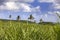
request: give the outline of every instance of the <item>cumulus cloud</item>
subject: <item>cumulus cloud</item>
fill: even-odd
[[[7,2],[13,2],[18,1],[20,0],[4,0]]]
[[[34,0],[0,0],[0,5],[4,3],[5,2],[28,2],[31,3],[29,2],[34,2]]]
[[[60,16],[60,11],[54,11],[54,14],[58,15],[57,14]]]
[[[39,2],[54,2],[54,0],[39,0]]]
[[[52,14],[54,13],[49,11],[48,14]]]
[[[53,7],[56,9],[60,9],[60,0],[39,0],[39,2],[46,2],[50,3],[48,2],[53,3]]]
[[[16,11],[27,12],[40,12],[40,6],[34,7],[33,8],[31,4],[29,4],[27,3],[34,2],[34,0],[0,0],[0,10],[3,10],[1,11],[6,10]]]
[[[6,2],[5,5],[6,8],[10,10],[19,9],[19,8],[16,4],[15,2]]]
[[[60,0],[54,0],[54,1],[53,5],[52,5],[54,9],[60,9]]]
[[[7,3],[3,3],[5,4],[0,6],[0,10],[12,10],[19,9],[15,2],[5,2]]]
[[[6,0],[4,1],[15,2],[13,1],[18,2],[18,1],[21,2],[33,2],[35,0]]]
[[[39,2],[49,2],[56,3],[60,3],[60,0],[39,0]]]
[[[0,10],[7,10],[16,11],[17,10],[23,12],[39,12],[40,10],[40,6],[35,7],[31,7],[32,5],[26,3],[14,2],[5,2],[4,5],[0,5]]]
[[[34,12],[40,12],[40,8],[41,10],[40,6],[36,6],[38,7],[33,7],[31,10]]]
[[[20,10],[21,12],[23,9],[23,12],[31,12],[31,9],[29,4],[21,3],[19,4]]]
[[[26,11],[30,11],[30,9],[28,5],[23,3],[19,3],[11,2],[8,2],[4,3],[4,5],[1,5],[0,8],[2,10],[20,10],[23,11],[21,10]]]
[[[46,17],[48,17],[48,14],[43,15]]]
[[[55,0],[55,4],[56,3],[60,4],[60,0]]]
[[[52,3],[52,8],[56,10],[56,9],[60,9],[60,0],[39,0],[39,2],[45,2]]]
[[[34,2],[34,0],[20,0],[20,2]]]
[[[60,4],[53,4],[54,9],[60,9]]]

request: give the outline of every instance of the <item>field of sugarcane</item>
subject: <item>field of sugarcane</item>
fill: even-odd
[[[27,22],[13,21],[0,20],[0,40],[60,40],[60,24],[40,24],[32,23],[28,23],[28,24],[27,26]]]

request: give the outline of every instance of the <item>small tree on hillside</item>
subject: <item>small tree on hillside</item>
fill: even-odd
[[[20,20],[20,16],[17,16],[17,20]]]
[[[40,23],[44,22],[42,21],[44,20],[40,19]]]
[[[11,25],[11,15],[9,15],[10,23],[10,27]]]
[[[31,14],[28,19],[31,21],[35,18],[31,15],[33,14]],[[27,20],[27,24],[28,26],[28,22]]]
[[[20,21],[20,16],[17,16],[17,21]],[[20,22],[18,22],[19,28],[20,26]]]
[[[9,15],[10,20],[11,19],[11,15]]]
[[[34,18],[33,16],[32,16],[32,13],[28,19],[30,19],[31,22]]]

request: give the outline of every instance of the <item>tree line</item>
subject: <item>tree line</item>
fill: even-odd
[[[34,19],[35,19],[32,14],[28,17],[28,20],[32,22],[32,21],[36,22],[35,21]],[[16,19],[16,20],[20,21],[21,19],[22,18],[18,15]],[[9,19],[13,18],[12,17],[12,15],[9,15]],[[42,22],[42,18],[40,21]]]
[[[32,21],[33,20],[35,21],[33,22],[37,22],[33,19],[35,19],[32,14],[28,17],[28,20]],[[18,15],[16,20],[20,20],[22,18]],[[58,20],[58,24],[60,20],[59,21],[60,17],[60,16],[57,12],[56,15],[57,15],[59,19]],[[40,20],[41,23],[44,22],[42,18]],[[12,15],[9,15],[10,20],[12,17]]]

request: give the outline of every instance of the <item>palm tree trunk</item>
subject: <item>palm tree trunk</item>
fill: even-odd
[[[27,20],[27,24],[28,26],[28,22]]]
[[[19,21],[19,28],[20,26],[20,19]]]
[[[9,22],[10,24],[10,28],[12,26],[11,21],[11,17]]]

